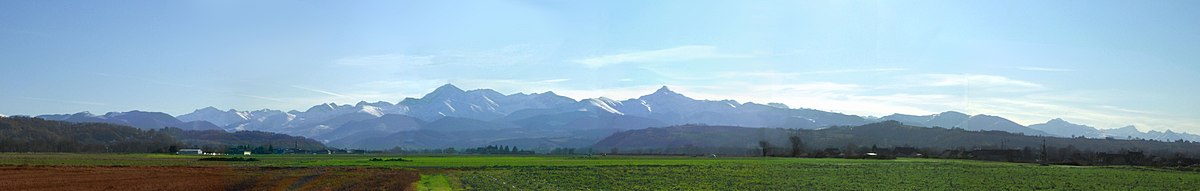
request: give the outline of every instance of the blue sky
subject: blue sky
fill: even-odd
[[[1200,8],[1195,1],[768,1],[741,2],[663,1],[484,1],[464,3],[437,1],[356,1],[352,4],[312,1],[2,1],[0,9],[0,114],[12,115],[143,110],[182,114],[207,106],[244,110],[266,108],[290,110],[327,102],[388,101],[394,103],[406,97],[418,97],[443,84],[452,83],[466,89],[490,88],[506,93],[552,91],[578,99],[604,96],[620,100],[646,94],[663,85],[695,98],[784,103],[793,106],[877,117],[893,113],[930,114],[948,110],[1005,116],[1027,126],[1057,117],[1106,129],[1135,124],[1142,129],[1200,132],[1199,88],[1200,76]]]

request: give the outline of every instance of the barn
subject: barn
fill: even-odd
[[[176,154],[183,155],[202,155],[205,153],[200,149],[180,149],[180,150],[176,152]]]

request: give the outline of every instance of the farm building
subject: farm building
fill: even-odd
[[[201,155],[206,154],[200,149],[180,149],[180,150],[176,152],[176,154],[185,155]]]

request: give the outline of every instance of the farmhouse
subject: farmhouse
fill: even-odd
[[[180,149],[180,150],[176,152],[176,154],[185,155],[201,155],[206,154],[200,149]]]

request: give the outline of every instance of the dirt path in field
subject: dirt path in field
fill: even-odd
[[[318,167],[308,168],[244,168],[222,167],[27,167],[9,166],[0,168],[0,190],[406,190],[421,178],[418,172],[410,170]]]

